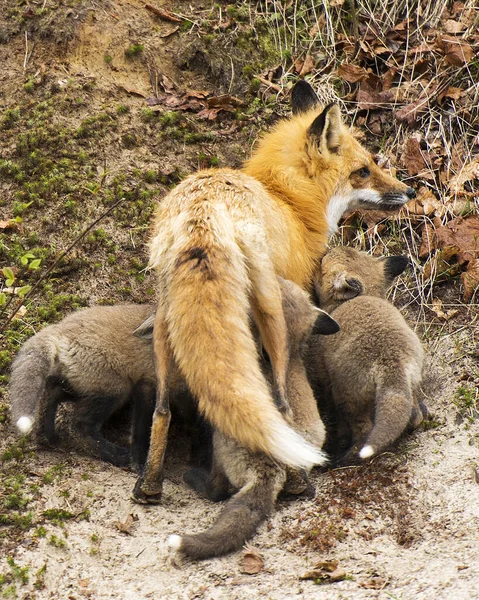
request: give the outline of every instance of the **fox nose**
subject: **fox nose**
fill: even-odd
[[[410,200],[416,197],[416,192],[414,188],[411,187],[408,187],[407,191],[406,189],[406,194]]]

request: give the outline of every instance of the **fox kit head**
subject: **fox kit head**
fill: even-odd
[[[396,277],[404,271],[408,264],[408,258],[404,256],[396,256],[377,258],[349,247],[341,246],[332,249],[323,256],[319,267],[314,277],[314,286],[320,305],[326,310],[332,310],[345,301],[360,295],[385,297],[388,289]]]
[[[295,85],[292,95],[292,107],[294,115],[303,115],[311,121],[306,131],[306,149],[310,162],[310,172],[313,177],[317,176],[319,185],[326,169],[334,171],[336,175],[333,195],[328,204],[327,217],[331,229],[335,229],[341,215],[347,210],[357,208],[396,209],[415,196],[415,191],[398,180],[376,165],[371,154],[356,141],[342,122],[338,104],[330,104],[319,112],[318,108],[319,100],[310,85],[302,79]]]

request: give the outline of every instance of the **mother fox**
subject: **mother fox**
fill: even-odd
[[[199,172],[185,179],[159,204],[150,246],[150,266],[156,270],[159,284],[159,304],[154,325],[154,346],[158,383],[149,454],[144,474],[137,483],[134,494],[138,500],[154,502],[161,496],[163,460],[170,417],[168,397],[168,377],[171,361],[175,360],[197,401],[200,412],[225,435],[233,438],[252,451],[261,451],[287,465],[307,468],[325,461],[321,452],[309,444],[285,422],[291,417],[285,390],[288,359],[285,323],[276,273],[307,289],[315,263],[324,251],[328,236],[334,231],[343,212],[355,208],[396,209],[414,196],[414,191],[378,167],[367,150],[360,145],[342,123],[339,108],[334,104],[321,109],[316,95],[308,83],[300,80],[292,91],[293,117],[281,122],[263,138],[254,154],[242,170],[214,169]],[[250,326],[250,314],[256,323],[273,368],[274,382],[272,393],[261,372]]]

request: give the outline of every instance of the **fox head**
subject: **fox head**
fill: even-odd
[[[302,79],[295,86],[292,93],[292,105],[293,115],[305,114],[312,120],[306,132],[306,149],[311,162],[311,174],[317,176],[320,184],[321,174],[325,168],[333,170],[337,173],[333,194],[328,204],[327,212],[328,222],[331,229],[335,228],[343,212],[356,208],[396,209],[415,196],[415,190],[400,182],[375,164],[372,156],[351,134],[342,122],[340,111],[337,104],[330,104],[318,112],[319,101],[311,86]]]
[[[326,226],[330,233],[335,232],[341,216],[344,212],[355,208],[374,209],[397,209],[415,196],[415,191],[376,165],[370,152],[359,143],[343,123],[338,105],[332,104],[322,108],[312,87],[302,79],[294,87],[292,93],[292,118],[280,122],[273,131],[266,135],[245,167],[246,172],[259,180],[274,194],[283,195],[301,216],[308,229],[312,231]]]
[[[319,305],[329,311],[346,301],[360,295],[376,296],[384,298],[394,279],[404,271],[408,264],[408,258],[404,256],[394,256],[377,258],[350,247],[339,246],[327,252],[322,258],[318,269],[314,277],[314,286]]]

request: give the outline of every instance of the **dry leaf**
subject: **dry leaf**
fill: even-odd
[[[436,241],[434,228],[428,223],[425,224],[422,230],[422,238],[418,256],[423,259],[428,257],[432,251],[436,249]]]
[[[432,303],[431,310],[435,313],[438,318],[442,320],[448,321],[459,313],[458,309],[452,309],[448,311],[444,312],[442,305],[442,301],[437,298],[433,298]]]
[[[344,80],[350,83],[355,83],[367,79],[369,75],[368,71],[362,67],[357,66],[352,64],[342,63],[338,68],[338,76]]]
[[[244,551],[242,556],[239,561],[240,567],[241,572],[249,575],[258,573],[262,570],[264,566],[264,562],[262,556],[256,548],[249,546],[247,546]]]
[[[456,218],[450,221],[445,225],[436,229],[438,248],[444,248],[450,246],[454,246],[458,248],[458,262],[462,265],[469,261],[479,258],[479,216],[473,215],[465,218],[461,217]]]
[[[462,66],[468,63],[473,59],[474,53],[472,47],[467,43],[452,36],[444,35],[437,39],[437,44],[445,54],[447,63],[453,66]]]
[[[456,260],[459,250],[458,246],[446,246],[427,262],[424,268],[424,279],[427,280],[433,279],[438,282],[444,281],[459,274],[460,270],[460,266]]]
[[[359,585],[361,587],[367,589],[381,590],[388,585],[388,580],[377,576],[375,576],[368,580],[360,582]]]
[[[20,226],[20,225],[17,221],[13,219],[8,219],[10,220],[1,220],[0,223],[0,230],[18,230]]]
[[[302,580],[313,580],[317,583],[331,583],[344,580],[347,576],[346,571],[338,566],[338,560],[333,560],[331,561],[322,561],[317,563],[312,570],[307,572],[299,578]]]
[[[413,137],[409,137],[406,142],[404,157],[404,162],[409,174],[413,176],[417,175],[427,167],[427,164],[430,160],[427,151],[421,151],[419,140]]]
[[[459,173],[451,178],[449,182],[449,189],[453,194],[457,194],[463,191],[465,182],[471,181],[475,179],[479,179],[479,158],[477,158],[462,167]]]
[[[474,294],[479,288],[479,259],[475,259],[468,262],[467,270],[461,275],[462,284],[463,282],[464,292],[463,296],[465,302],[469,302],[473,298]]]
[[[407,123],[411,127],[415,124],[418,117],[422,112],[426,111],[428,107],[428,103],[427,99],[421,99],[413,103],[407,105],[400,109],[396,111],[395,116],[398,121]]]
[[[447,33],[456,34],[460,33],[466,30],[468,28],[462,23],[449,19],[444,24],[444,29]]]
[[[124,533],[128,535],[132,535],[131,530],[133,525],[135,521],[139,521],[137,516],[129,513],[124,522],[119,521],[119,520],[114,522],[114,524],[120,532]]]

